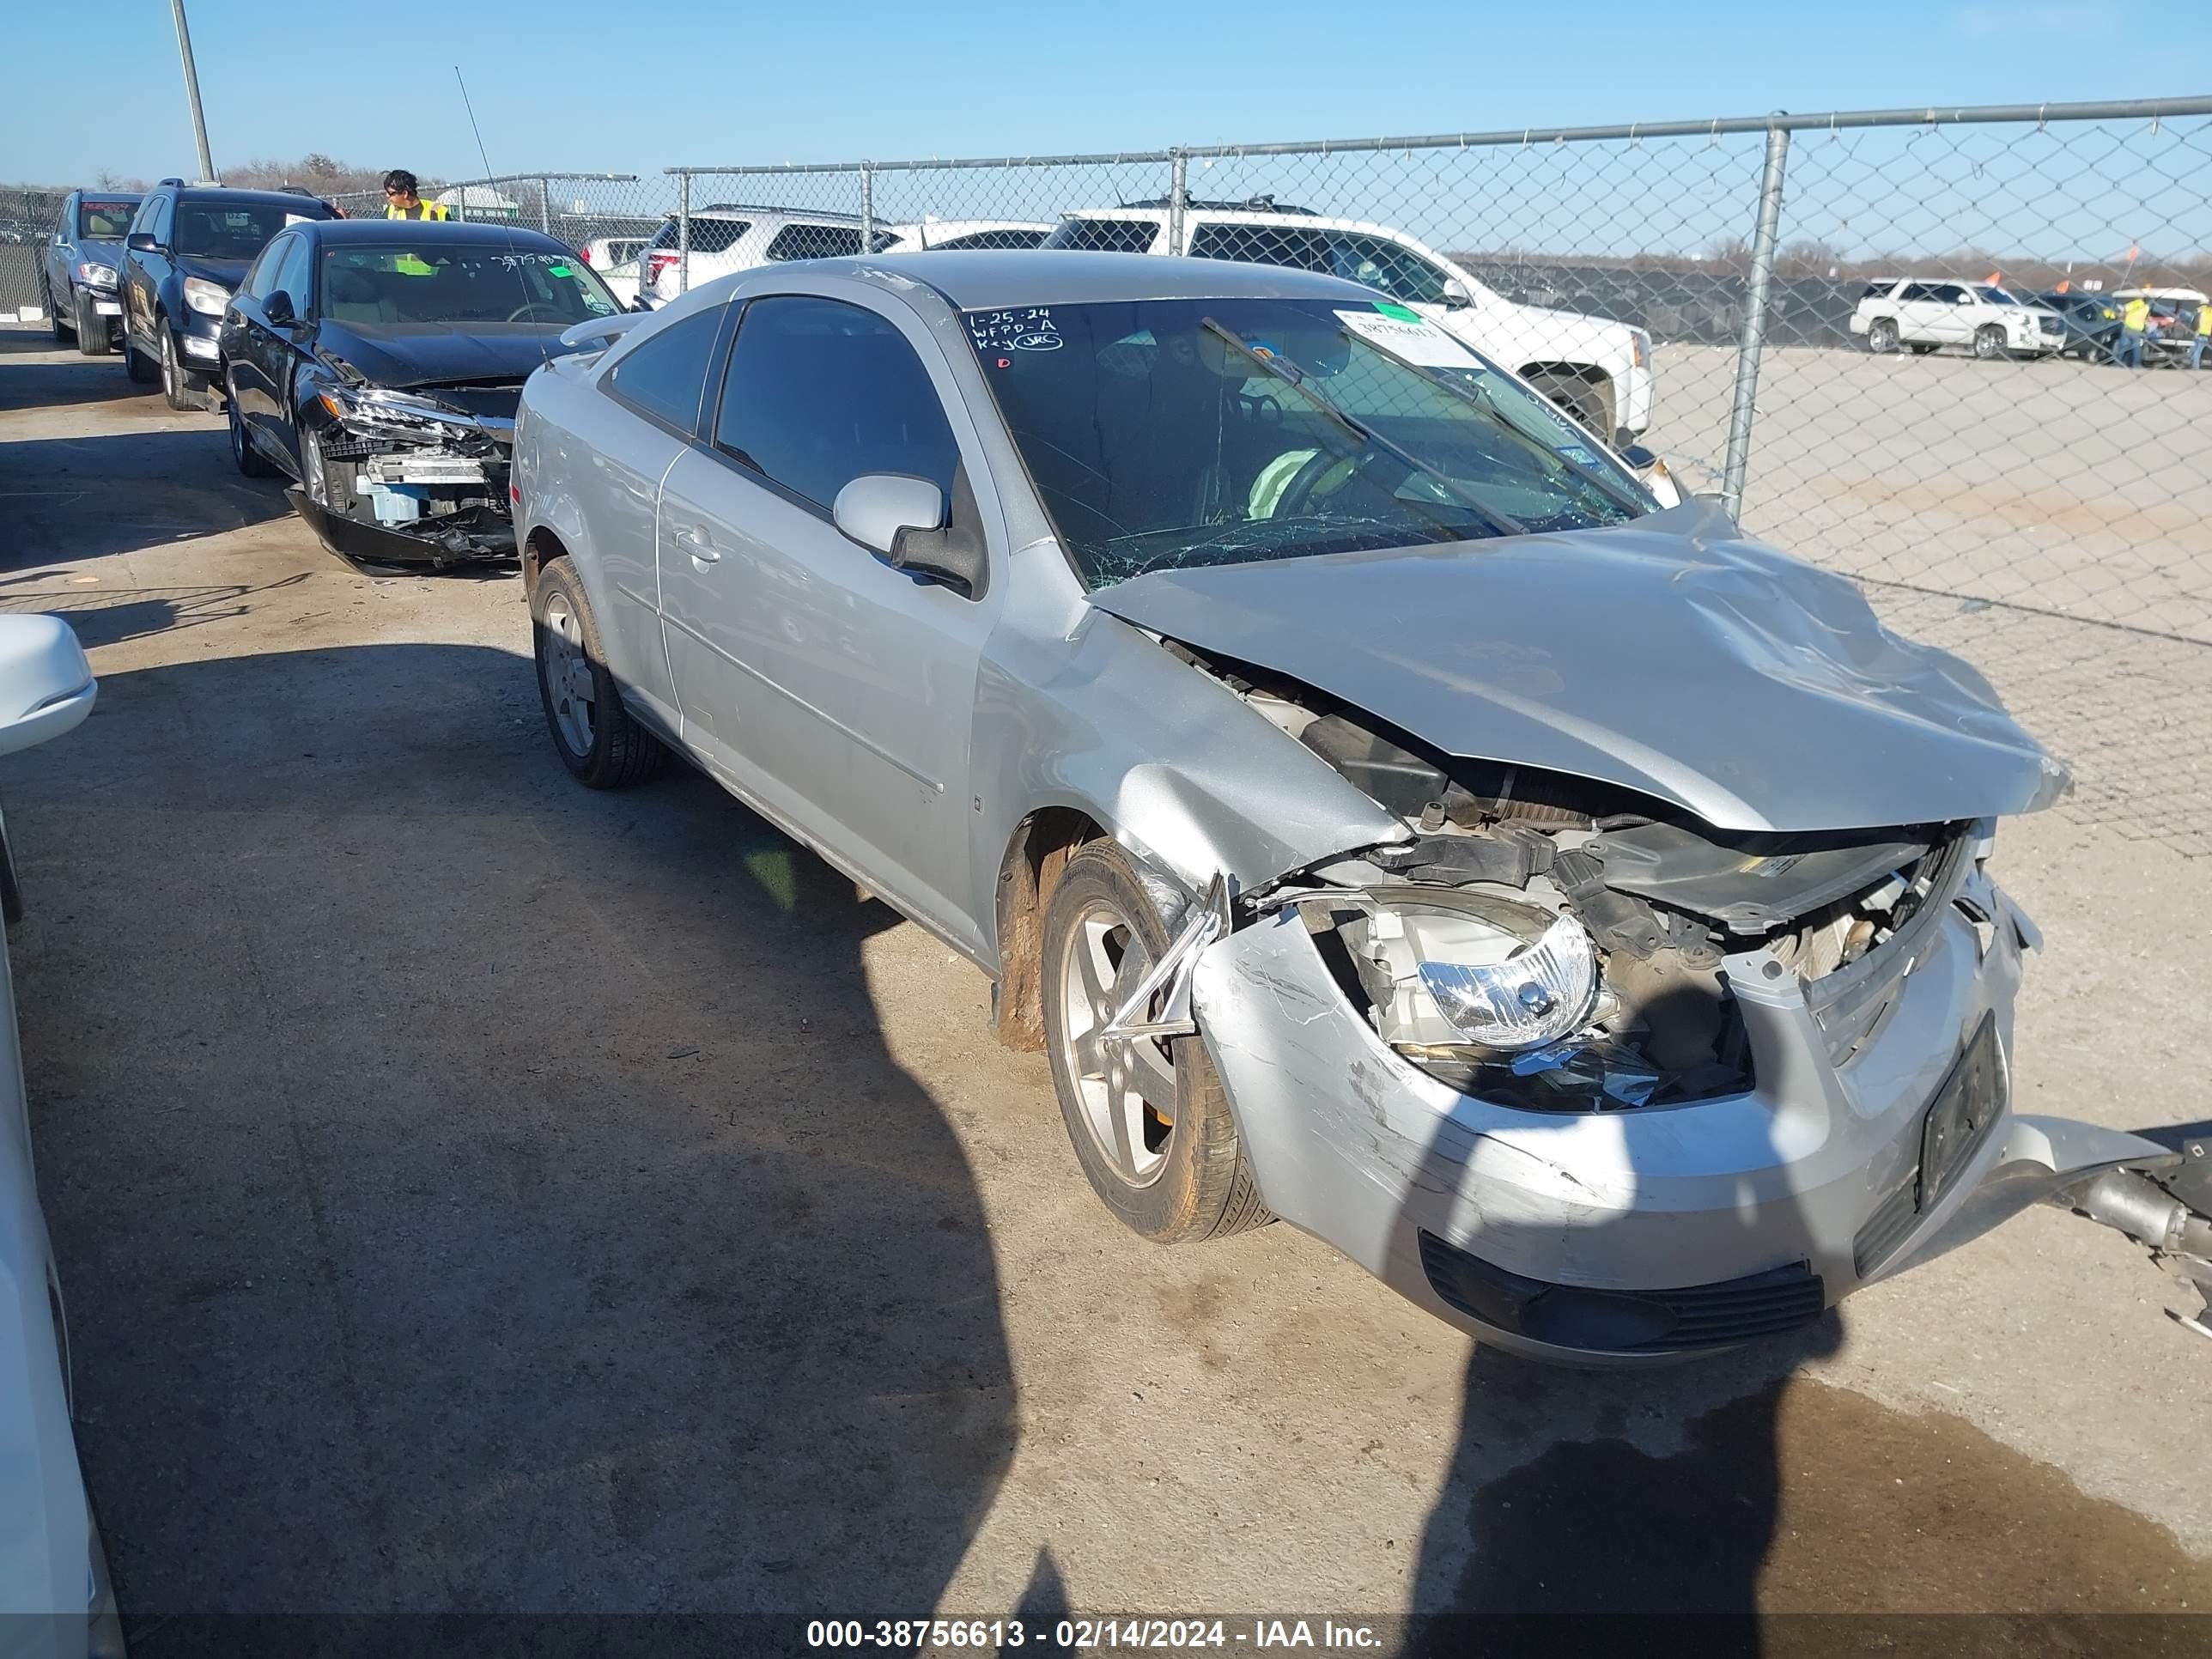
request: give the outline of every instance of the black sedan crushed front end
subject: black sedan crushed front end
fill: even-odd
[[[441,567],[514,557],[516,543],[510,514],[509,478],[514,417],[521,386],[513,385],[392,388],[344,384],[326,386],[302,412],[301,510],[327,547],[343,556],[373,564]]]

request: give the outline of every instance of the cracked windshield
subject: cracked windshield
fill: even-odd
[[[1172,300],[969,312],[965,319],[984,371],[1054,524],[1088,583],[1099,586],[1154,570],[1606,526],[1656,509],[1642,486],[1571,421],[1404,306],[1329,298],[1305,300]]]

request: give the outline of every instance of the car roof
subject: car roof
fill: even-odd
[[[88,187],[81,187],[70,193],[81,198],[102,203],[134,203],[143,201],[145,192],[122,190],[108,191]]]
[[[265,191],[217,185],[172,185],[167,187],[181,200],[233,202],[243,204],[263,204],[277,206],[292,212],[300,212],[303,204],[325,208],[320,199],[279,191]]]
[[[459,245],[514,244],[546,252],[569,252],[568,246],[536,229],[498,222],[397,221],[380,217],[309,221],[316,239],[334,244],[386,242],[396,234],[419,244],[449,242]]]
[[[856,226],[860,222],[858,216],[828,210],[818,211],[797,208],[722,203],[690,210],[691,217],[746,216],[757,218],[773,216],[802,222]]]
[[[933,251],[814,262],[818,268],[879,282],[887,276],[932,288],[961,311],[1006,306],[1068,305],[1162,299],[1338,298],[1370,305],[1379,297],[1375,291],[1344,279],[1282,267],[1227,260],[1056,250]]]

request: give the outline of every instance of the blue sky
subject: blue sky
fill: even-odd
[[[240,0],[191,0],[194,41],[216,164],[324,150],[353,163],[460,176],[481,171],[454,86],[453,64],[466,73],[495,172],[548,167],[652,173],[672,163],[960,155],[1406,133],[1863,106],[2177,95],[2212,83],[2212,47],[2195,41],[2122,55],[2083,32],[2080,8],[1984,3],[1852,9],[1726,0],[1679,9],[1600,0],[1565,5],[1403,4],[1388,9],[1298,0],[1196,6],[1165,0],[1056,9],[988,0],[954,9],[878,1],[747,9],[689,3],[392,0],[341,11],[286,11]],[[164,0],[111,0],[100,13],[97,70],[58,72],[82,56],[82,20],[64,9],[27,5],[6,32],[15,73],[0,116],[0,175],[44,183],[74,184],[102,168],[148,177],[193,171],[192,141]],[[33,80],[23,65],[58,66]]]

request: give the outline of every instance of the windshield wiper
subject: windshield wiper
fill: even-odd
[[[1200,319],[1201,326],[1261,368],[1262,372],[1286,385],[1360,443],[1367,444],[1428,477],[1453,499],[1483,519],[1498,535],[1526,534],[1526,526],[1471,497],[1456,482],[1341,409],[1305,384],[1310,374],[1291,360],[1273,353],[1260,353],[1210,316]],[[1426,518],[1451,539],[1464,539],[1443,521],[1420,508],[1419,503],[1393,496]]]
[[[1358,335],[1347,327],[1340,331],[1346,338],[1366,346],[1397,365],[1431,380],[1480,414],[1486,421],[1534,453],[1557,460],[1579,478],[1637,517],[1651,511],[1650,504],[1639,502],[1595,468],[1589,466],[1524,430],[1497,405],[1486,387],[1477,386],[1441,371],[1433,372],[1376,341]]]

